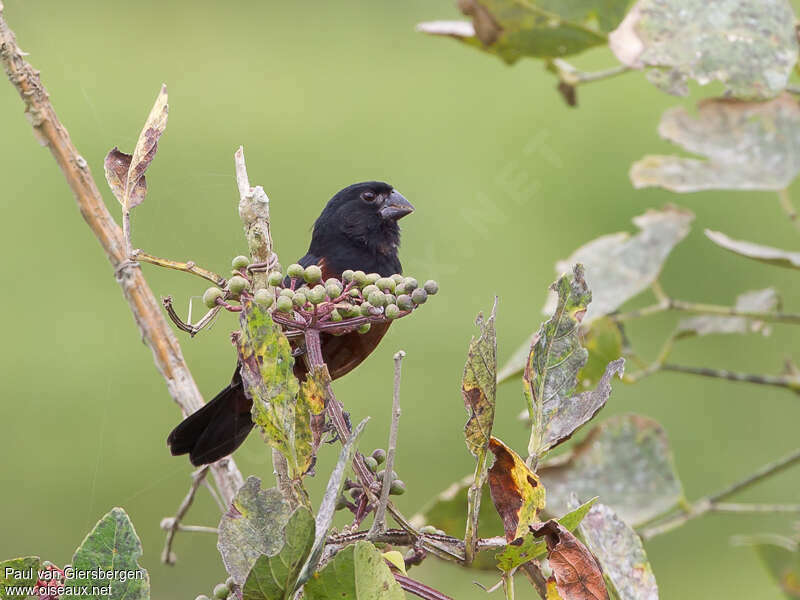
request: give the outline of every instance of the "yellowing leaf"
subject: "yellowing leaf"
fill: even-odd
[[[470,344],[462,381],[462,394],[469,418],[464,428],[467,446],[474,457],[480,458],[488,446],[494,420],[496,387],[496,341],[495,326],[496,303],[488,320],[484,321],[480,314],[475,322],[481,332],[477,339],[473,338]]]
[[[398,551],[395,550],[382,553],[382,557],[388,562],[396,569],[405,575],[407,575],[405,563],[403,555]]]
[[[521,457],[497,438],[492,437],[488,448],[495,456],[494,463],[488,472],[489,487],[494,505],[503,522],[506,538],[509,542],[526,534],[530,525],[539,521],[538,514],[545,506],[545,491],[536,474],[529,469]]]

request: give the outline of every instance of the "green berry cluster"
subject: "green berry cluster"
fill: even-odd
[[[229,304],[228,300],[241,301],[248,296],[261,306],[269,308],[274,306],[275,311],[323,324],[335,334],[355,330],[363,334],[370,330],[372,322],[393,320],[405,316],[427,301],[428,297],[438,292],[438,283],[430,279],[421,286],[415,278],[397,274],[387,277],[361,271],[345,270],[340,279],[332,278],[323,281],[322,269],[316,265],[305,267],[299,264],[289,264],[284,274],[279,265],[267,275],[268,288],[253,291],[249,270],[249,259],[245,256],[237,256],[232,260],[233,274],[223,287],[209,287],[202,296],[206,307],[224,306],[230,310],[239,310]],[[358,319],[352,323],[347,321]]]
[[[232,577],[230,577],[223,583],[217,584],[214,588],[212,594],[213,599],[218,600],[225,600],[234,594],[234,582]],[[212,599],[205,595],[198,595],[195,600],[210,600]]]
[[[357,510],[357,505],[363,500],[363,489],[361,483],[346,480],[345,485],[345,492],[338,497],[336,507],[337,511],[348,507],[354,514]],[[378,469],[386,461],[386,450],[378,448],[373,451],[372,454],[363,458],[365,464],[370,471],[375,474],[377,482],[382,485],[386,469]],[[406,491],[406,485],[403,481],[399,479],[396,472],[392,471],[391,476],[391,480],[390,495],[403,495]]]

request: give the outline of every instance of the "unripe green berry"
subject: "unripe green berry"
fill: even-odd
[[[414,289],[418,288],[418,283],[416,279],[412,277],[409,277],[405,278],[404,283],[405,289],[409,292],[413,291]]]
[[[370,471],[374,473],[377,471],[378,464],[377,460],[370,456],[368,456],[364,458],[364,460],[365,464]]]
[[[362,289],[362,295],[366,298],[370,294],[374,292],[379,292],[380,290],[373,284],[369,284]]]
[[[322,285],[318,285],[312,288],[308,294],[308,298],[311,303],[316,305],[321,303],[326,300],[326,293],[325,289]]]
[[[286,296],[282,295],[277,298],[276,305],[276,309],[282,312],[287,313],[292,312],[293,308],[293,304],[292,299]]]
[[[370,284],[374,284],[381,278],[380,274],[376,273],[373,272],[366,275],[367,280]]]
[[[267,281],[270,286],[278,286],[282,284],[284,278],[283,274],[279,271],[273,271],[269,273]]]
[[[391,320],[395,319],[399,317],[401,312],[398,306],[394,304],[388,304],[385,308],[385,314],[386,318]]]
[[[360,290],[356,288],[352,288],[348,293],[349,296],[355,298],[359,297],[361,295]]]
[[[302,278],[304,273],[304,268],[300,265],[296,263],[290,265],[287,269],[287,276],[294,278]]]
[[[414,290],[411,297],[414,304],[420,305],[426,303],[428,294],[423,288],[419,288]]]
[[[357,317],[361,315],[361,311],[359,306],[353,305],[348,305],[343,311],[343,316],[347,318]]]
[[[365,302],[360,305],[360,312],[361,316],[370,316],[374,313],[372,313],[373,306],[368,302]]]
[[[397,296],[405,294],[410,294],[410,290],[407,290],[405,284],[401,282],[401,283],[397,284],[394,292]]]
[[[203,297],[203,301],[205,305],[209,308],[215,308],[217,299],[220,299],[224,297],[224,291],[216,287],[210,287],[204,292]]]
[[[359,286],[364,286],[367,282],[367,277],[364,271],[358,270],[353,273],[353,281]]]
[[[288,288],[282,288],[279,293],[279,296],[283,297],[287,297],[291,299],[294,295],[294,291]]]
[[[384,463],[386,459],[386,451],[379,448],[374,450],[371,456],[380,464]]]
[[[357,330],[359,334],[363,334],[367,333],[370,329],[371,328],[371,324],[369,323],[365,323],[358,327]]]
[[[238,295],[242,292],[249,287],[249,282],[244,277],[238,276],[233,276],[228,282],[228,288],[230,292],[234,295]]]
[[[270,290],[266,289],[260,289],[256,291],[254,296],[255,302],[258,304],[268,308],[273,304],[274,300],[274,294]]]
[[[403,275],[399,274],[394,274],[390,277],[395,281],[396,284],[401,284],[404,280],[404,279]]]
[[[368,302],[372,305],[378,307],[385,306],[387,301],[386,296],[383,292],[377,291],[372,291],[368,296]]]
[[[322,271],[320,267],[316,265],[311,265],[306,267],[303,273],[304,280],[308,283],[316,283],[322,280]]]
[[[230,588],[224,583],[220,583],[215,586],[213,592],[214,597],[220,600],[226,600],[230,592]]]
[[[333,322],[339,322],[343,320],[343,316],[341,314],[338,309],[334,309],[331,313],[330,316],[330,320]]]
[[[358,499],[362,496],[363,492],[363,490],[359,487],[357,487],[350,490],[350,492],[351,497],[354,501],[358,501]]]
[[[199,595],[198,595],[195,600],[210,600],[208,596],[203,594]]]
[[[342,272],[342,280],[349,283],[349,282],[353,281],[354,275],[354,271],[350,269],[348,269]]]
[[[340,494],[337,498],[337,499],[335,507],[336,510],[341,510],[347,507],[348,502],[344,495]]]
[[[250,264],[248,256],[240,255],[233,258],[231,264],[233,269],[238,270],[246,268]]]
[[[402,480],[396,479],[391,483],[390,492],[389,490],[390,495],[403,495],[406,491],[406,485]]]
[[[387,470],[383,469],[377,472],[377,477],[379,480],[383,480],[386,471]],[[393,469],[392,474],[392,480],[398,479],[397,478],[397,474]]]
[[[439,288],[438,283],[434,280],[427,280],[424,285],[424,289],[428,295],[434,295],[439,292]]]
[[[386,294],[387,304],[395,304],[397,303],[397,299],[395,295],[391,294]]]
[[[333,300],[342,295],[343,289],[342,285],[337,281],[330,281],[326,283],[325,288],[326,294]]]
[[[404,294],[397,297],[397,305],[401,310],[406,311],[411,310],[415,307],[412,298],[408,295]]]
[[[228,577],[225,582],[229,587],[232,590],[235,583],[233,577]]]
[[[419,529],[420,534],[421,533],[426,534],[436,534],[438,531],[436,527],[432,525],[426,525]]]
[[[305,294],[301,292],[296,292],[294,295],[292,300],[295,306],[299,307],[303,307],[307,303],[307,299]]]
[[[384,291],[388,290],[389,292],[393,292],[396,286],[396,282],[390,278],[381,277],[375,284],[380,290]]]

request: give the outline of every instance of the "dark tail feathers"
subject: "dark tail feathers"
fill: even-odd
[[[251,401],[247,399],[242,388],[241,381],[235,378],[233,382],[203,407],[183,420],[168,436],[167,443],[173,455],[189,454],[191,463],[196,466],[212,463],[232,453],[242,444],[253,427],[250,412]]]

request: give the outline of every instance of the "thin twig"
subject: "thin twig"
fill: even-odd
[[[716,503],[711,506],[711,512],[740,513],[793,513],[800,512],[800,504],[792,504],[730,503]]]
[[[793,376],[777,376],[758,374],[753,374],[734,372],[721,369],[716,369],[681,365],[666,363],[660,366],[660,370],[690,374],[707,377],[723,379],[731,381],[743,382],[778,387],[793,390],[791,391],[800,392],[800,378]]]
[[[798,220],[798,213],[794,206],[790,195],[788,189],[785,188],[778,191],[779,202],[784,211],[792,223],[800,230],[800,220]]]
[[[235,154],[235,169],[237,184],[240,196],[239,213],[243,226],[248,245],[251,262],[257,264],[270,264],[274,263],[272,241],[270,230],[269,199],[261,186],[251,187],[248,177],[244,155],[241,145]],[[267,271],[255,271],[253,275],[253,285],[255,291],[267,287]]]
[[[681,512],[671,515],[651,526],[644,529],[640,533],[643,539],[649,539],[675,529],[694,519],[711,512],[746,512],[741,510],[726,511],[718,509],[720,505],[728,508],[735,506],[740,508],[748,505],[726,505],[722,501],[739,492],[800,462],[800,448],[777,460],[763,466],[743,479],[739,480],[717,492],[700,499],[683,508]]]
[[[396,580],[404,590],[424,600],[451,600],[453,599],[437,590],[411,578],[402,575],[396,572],[392,572]]]
[[[520,568],[536,591],[542,600],[547,599],[547,581],[542,572],[538,562],[534,560],[523,564]]]
[[[371,536],[381,533],[385,530],[385,513],[388,502],[392,479],[399,427],[399,422],[401,414],[400,399],[401,368],[402,360],[406,354],[401,350],[394,354],[394,379],[392,413],[386,460],[384,474],[378,506],[375,511],[374,519],[370,531]]]
[[[175,535],[181,527],[180,522],[187,512],[192,504],[197,491],[208,473],[208,466],[205,466],[192,473],[192,482],[189,491],[181,503],[174,517],[168,518],[162,520],[162,526],[167,532],[164,548],[162,552],[161,561],[166,564],[174,565],[176,561],[176,557],[172,551],[172,546]],[[185,526],[182,530],[187,530]]]
[[[581,71],[576,67],[562,59],[557,58],[552,60],[552,63],[558,72],[559,77],[568,84],[574,86],[612,78],[628,72],[632,69],[626,65],[620,65],[603,70],[592,72]]]
[[[224,287],[226,283],[226,279],[210,270],[197,266],[193,261],[183,262],[157,257],[149,254],[140,249],[132,250],[130,257],[132,261],[142,262],[165,268],[184,272],[198,276],[220,287]]]
[[[668,298],[655,304],[623,313],[608,315],[617,322],[622,322],[640,318],[668,311],[675,311],[696,314],[722,316],[737,316],[761,321],[790,324],[800,324],[800,314],[792,313],[753,311],[745,311],[729,306],[690,302]]]
[[[0,2],[0,59],[10,82],[18,91],[25,105],[27,116],[39,141],[50,149],[74,195],[82,216],[104,250],[121,287],[144,341],[152,351],[157,368],[166,382],[169,393],[185,414],[190,414],[203,406],[203,399],[187,366],[176,337],[162,314],[160,306],[139,269],[130,268],[129,257],[122,232],[107,209],[86,161],[79,153],[57,116],[37,71],[24,58],[24,54],[16,44],[15,36],[4,19],[2,4]],[[226,503],[230,502],[244,481],[232,458],[212,465],[214,479]]]

